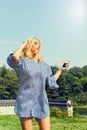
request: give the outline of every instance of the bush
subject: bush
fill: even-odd
[[[67,115],[67,111],[60,111],[62,110],[57,107],[51,107],[50,110],[50,115],[54,117],[66,117]]]
[[[73,112],[73,116],[78,116],[78,105],[75,101],[74,103]]]

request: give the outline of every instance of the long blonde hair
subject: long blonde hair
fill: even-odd
[[[35,39],[38,40],[39,43],[41,44],[40,40],[38,38],[34,37],[27,39],[25,42],[27,41],[27,43],[31,44],[31,45],[25,46],[23,50],[22,51],[21,55],[25,58],[32,58],[31,49],[32,48],[32,44]],[[39,53],[35,55],[35,58],[39,61],[43,59],[43,58]]]

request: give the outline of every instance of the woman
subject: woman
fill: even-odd
[[[59,68],[57,72],[53,76],[52,74],[50,66],[43,61],[42,58],[39,53],[40,52],[41,44],[40,40],[34,37],[35,38],[26,39],[28,40],[24,41],[22,45],[13,53],[8,56],[7,61],[8,65],[15,70],[20,80],[20,85],[16,101],[15,110],[16,113],[19,117],[21,122],[22,130],[32,130],[32,118],[34,117],[37,121],[39,125],[40,130],[50,130],[49,108],[48,101],[46,93],[45,88],[47,85],[50,89],[54,89],[59,87],[56,82],[64,68],[62,67]],[[69,63],[67,63],[65,68],[67,68],[69,67]]]

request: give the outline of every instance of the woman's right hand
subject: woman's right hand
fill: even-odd
[[[24,47],[30,46],[29,45],[29,40],[25,40],[27,41],[23,41]]]
[[[24,48],[30,48],[28,47],[32,45],[30,41],[29,40],[25,40],[24,42],[23,40]]]

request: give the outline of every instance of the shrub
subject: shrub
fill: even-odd
[[[66,117],[67,115],[67,111],[60,111],[62,110],[57,107],[51,107],[50,110],[50,115],[56,117]]]
[[[78,116],[78,104],[75,102],[74,101],[73,113],[74,116]]]

